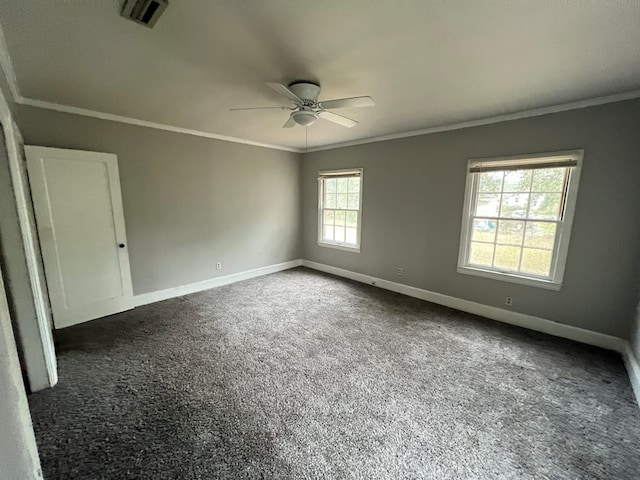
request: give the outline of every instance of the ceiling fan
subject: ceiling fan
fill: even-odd
[[[294,103],[295,106],[240,108],[232,108],[231,111],[266,109],[282,109],[291,111],[290,117],[282,128],[290,128],[296,125],[307,127],[313,124],[319,117],[349,128],[353,127],[359,123],[350,118],[327,111],[327,109],[375,106],[375,103],[371,97],[367,96],[337,99],[325,101],[318,101],[321,88],[318,84],[307,81],[295,81],[286,86],[279,83],[266,82],[268,86]]]

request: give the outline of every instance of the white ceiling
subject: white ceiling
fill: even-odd
[[[152,30],[119,17],[120,1],[0,0],[0,22],[22,97],[252,141],[294,148],[305,148],[305,128],[281,129],[289,114],[284,111],[228,112],[231,107],[287,105],[263,82],[305,79],[321,82],[321,99],[366,95],[374,97],[377,107],[336,111],[361,122],[352,130],[321,120],[307,129],[309,148],[469,121],[599,97],[640,90],[640,3],[636,0],[599,1],[481,0],[420,1],[410,0],[170,0],[168,8]]]

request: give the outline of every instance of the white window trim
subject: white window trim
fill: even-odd
[[[357,253],[360,253],[361,249],[362,215],[362,202],[364,181],[363,178],[363,168],[352,168],[348,169],[323,171],[318,172],[318,239],[317,243],[319,246]],[[348,176],[354,174],[358,174],[360,178],[359,205],[358,216],[357,241],[356,246],[335,242],[329,242],[322,239],[323,215],[323,198],[324,200],[323,181],[324,177],[331,176]]]
[[[584,150],[575,150],[534,154],[471,159],[468,161],[460,243],[457,269],[458,273],[466,274],[508,282],[555,290],[561,290],[563,282],[577,197]],[[475,186],[474,175],[469,171],[472,165],[482,161],[495,162],[513,160],[532,160],[551,157],[570,157],[577,162],[570,175],[565,204],[563,221],[559,225],[556,235],[558,244],[554,251],[554,258],[552,258],[552,270],[550,279],[524,275],[512,272],[504,272],[486,269],[480,267],[467,265],[467,260],[471,231],[471,222],[470,217]]]

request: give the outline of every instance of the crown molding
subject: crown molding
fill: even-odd
[[[640,98],[640,90],[598,97],[523,111],[489,117],[462,122],[385,135],[303,149],[253,141],[246,139],[159,123],[113,114],[24,97],[20,93],[17,80],[1,26],[0,28],[0,67],[3,73],[14,102],[18,104],[111,121],[139,126],[189,135],[265,148],[273,149],[297,153],[310,153],[372,143],[480,126],[538,116],[622,101]]]
[[[521,119],[578,109],[640,98],[640,90],[633,91],[593,98],[572,102],[512,113],[451,124],[392,134],[373,137],[317,147],[313,147],[306,150],[305,153],[309,153],[371,143],[379,142],[416,136],[487,125],[508,121]]]
[[[15,103],[55,111],[100,119],[139,126],[178,133],[212,139],[253,146],[279,150],[297,153],[304,153],[302,149],[252,141],[247,139],[216,134],[199,130],[185,128],[107,113],[65,105],[44,101],[27,98],[21,96],[16,99],[14,98]]]
[[[372,143],[424,135],[492,124],[550,114],[640,98],[640,89],[628,92],[599,97],[524,111],[439,126],[392,134],[373,137],[304,149],[252,141],[247,139],[222,135],[209,132],[164,124],[76,107],[22,97],[22,95],[14,96],[14,102],[18,104],[128,124],[195,136],[266,148],[298,153],[310,153]],[[0,63],[5,74],[12,94],[17,87],[15,80],[15,75],[7,75],[5,64],[9,57],[2,54],[0,43]]]

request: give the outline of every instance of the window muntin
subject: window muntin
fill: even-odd
[[[360,250],[360,238],[362,185],[362,169],[354,169],[352,170],[342,170],[319,173],[319,224],[318,243],[322,245],[355,250]]]
[[[516,281],[520,283],[560,286],[562,279],[576,194],[582,151],[566,153],[496,159],[471,160],[469,164],[462,235],[458,270],[462,273],[469,273]]]

